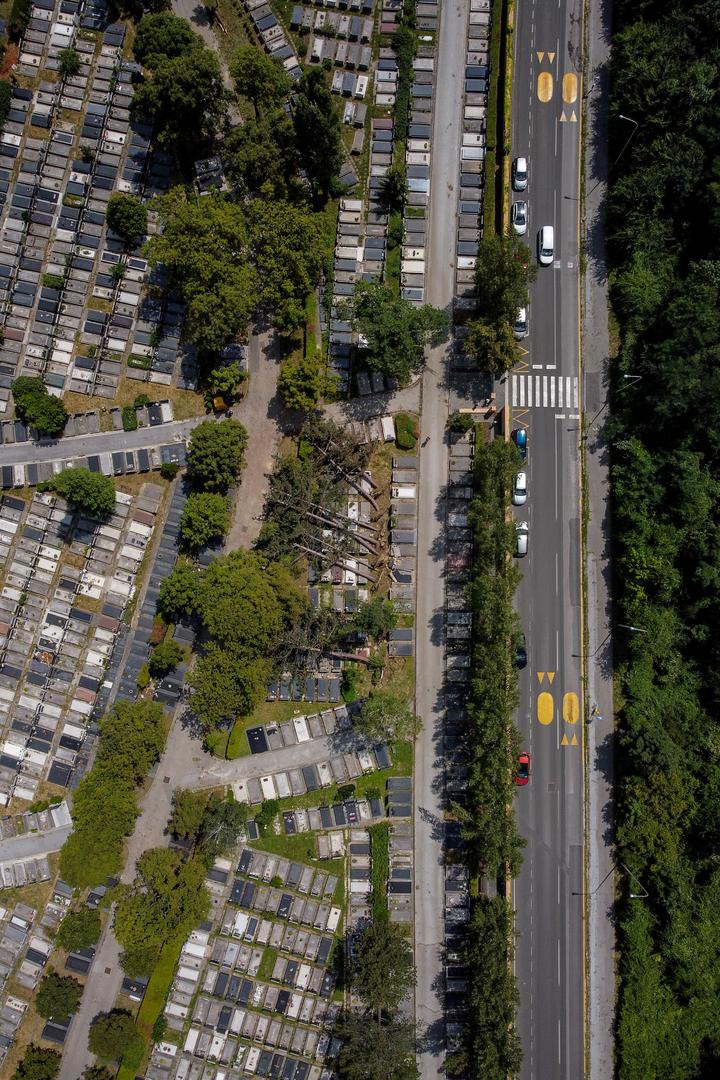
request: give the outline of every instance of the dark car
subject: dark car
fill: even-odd
[[[530,776],[530,756],[526,751],[518,755],[515,781],[518,786],[523,786],[528,784]]]
[[[525,636],[521,633],[517,638],[515,644],[515,654],[514,658],[515,666],[520,669],[524,668],[527,664],[527,650]]]
[[[512,439],[519,451],[522,460],[525,461],[527,459],[528,449],[527,430],[524,428],[517,428],[512,433]]]

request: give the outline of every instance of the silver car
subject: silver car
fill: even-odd
[[[527,473],[521,470],[516,476],[513,490],[512,499],[513,505],[522,505],[526,503],[527,499]]]
[[[528,336],[529,331],[528,324],[528,316],[527,309],[523,307],[519,309],[516,320],[513,326],[513,332],[516,339],[520,340]]]
[[[512,186],[515,191],[521,191],[526,189],[528,185],[528,169],[526,157],[518,157],[514,159],[512,166]]]
[[[527,232],[528,218],[527,203],[524,201],[517,201],[512,205],[511,212],[511,221],[515,232],[519,235],[523,235]]]
[[[528,552],[529,536],[529,527],[527,521],[516,523],[516,557],[522,557],[526,556]]]

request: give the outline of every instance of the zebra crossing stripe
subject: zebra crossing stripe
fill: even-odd
[[[579,409],[579,377],[565,376],[521,374],[517,375],[513,374],[511,378],[511,403],[513,407],[530,407]]]

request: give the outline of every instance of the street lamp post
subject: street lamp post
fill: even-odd
[[[613,862],[611,868],[597,886],[592,891],[587,894],[588,898],[595,895],[616,869],[621,868],[642,892],[630,892],[628,896],[632,899],[643,899],[649,896],[648,892],[633,872],[623,863],[617,863]],[[573,891],[571,895],[575,896],[584,895],[579,891]]]
[[[633,129],[623,145],[620,151],[607,170],[607,176],[617,164],[625,152],[640,126],[639,122],[623,114],[618,114],[618,119],[634,124]],[[603,181],[602,177],[586,194],[585,198],[587,199]]]
[[[616,396],[620,394],[635,383],[643,378],[643,375],[627,374],[623,374],[623,379],[626,380],[625,384],[618,390]],[[590,429],[598,418],[608,406],[610,400],[608,399],[593,417],[586,426],[586,433]]]
[[[642,628],[629,624],[622,624],[618,623],[617,626],[628,630],[635,633],[647,633],[650,632],[646,629]]]

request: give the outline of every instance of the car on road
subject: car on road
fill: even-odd
[[[514,337],[518,340],[520,340],[527,336],[529,332],[528,323],[528,316],[527,309],[524,307],[518,310],[517,317],[513,327]]]
[[[515,640],[515,645],[514,662],[516,667],[520,669],[524,668],[527,664],[527,653],[526,640],[524,634],[520,631]]]
[[[519,428],[512,431],[512,439],[518,449],[523,462],[527,460],[528,449],[527,432],[526,428]]]
[[[520,786],[528,785],[530,775],[530,765],[531,761],[529,753],[523,752],[518,755],[516,772],[515,777],[515,783]]]
[[[515,232],[519,235],[523,235],[527,232],[528,214],[527,203],[521,200],[513,203],[511,210],[511,221]]]
[[[528,552],[529,536],[529,528],[527,520],[516,523],[516,557],[522,557],[526,556]]]
[[[554,227],[548,225],[542,227],[538,232],[537,242],[538,254],[538,260],[541,265],[546,266],[551,265],[554,260]]]
[[[515,191],[522,191],[526,189],[528,185],[528,169],[526,157],[518,157],[514,159],[512,166],[512,186]]]
[[[514,505],[522,505],[526,503],[527,499],[527,473],[524,471],[519,471],[516,476],[512,496],[512,501]]]

